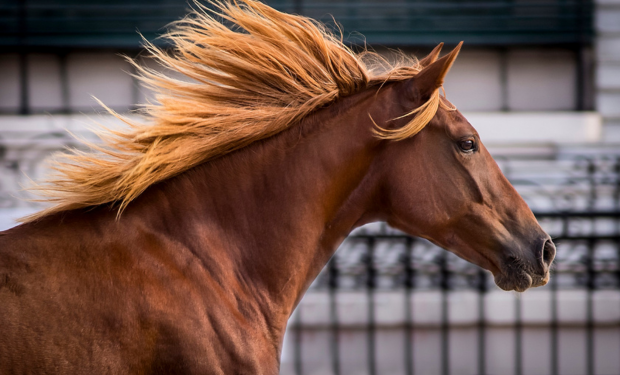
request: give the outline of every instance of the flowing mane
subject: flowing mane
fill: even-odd
[[[156,93],[155,102],[144,107],[145,124],[136,123],[106,108],[129,126],[122,131],[103,129],[97,133],[103,143],[88,145],[92,151],[84,152],[76,150],[58,155],[50,162],[54,173],[46,180],[29,188],[53,206],[24,219],[30,221],[51,213],[111,203],[117,204],[119,214],[134,199],[152,185],[181,173],[193,167],[282,132],[318,109],[326,106],[338,99],[387,82],[409,79],[421,71],[417,60],[403,56],[397,64],[390,64],[375,53],[366,51],[355,53],[323,25],[309,18],[279,12],[257,1],[243,0],[230,3],[214,2],[212,10],[198,4],[195,10],[183,20],[173,23],[171,29],[163,37],[174,46],[169,52],[145,41],[145,46],[152,57],[164,68],[185,75],[189,81],[177,79],[128,59],[138,71],[138,78]],[[440,103],[438,90],[425,105],[405,116],[416,114],[408,125],[395,131],[376,128],[377,136],[389,139],[401,139],[412,136],[422,129],[434,115]]]

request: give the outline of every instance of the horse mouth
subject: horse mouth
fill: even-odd
[[[531,274],[522,269],[517,271],[513,269],[508,272],[504,271],[495,275],[494,276],[495,282],[498,287],[506,291],[510,291],[513,290],[519,292],[523,292],[528,289],[531,288],[543,286],[547,284],[549,280],[549,271],[545,275]]]
[[[550,268],[556,253],[556,247],[548,236],[535,253],[529,256],[522,254],[511,254],[500,258],[496,264],[497,268],[494,273],[496,285],[502,289],[508,291],[513,290],[519,292],[523,292],[527,289],[546,285],[550,278]]]

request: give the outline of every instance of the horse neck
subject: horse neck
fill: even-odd
[[[166,207],[150,208],[155,216],[167,215],[174,228],[184,228],[176,232],[181,238],[193,238],[203,243],[202,249],[223,268],[228,267],[236,268],[234,274],[243,276],[239,282],[273,306],[279,308],[281,316],[287,318],[307,288],[342,241],[354,227],[375,218],[369,203],[375,190],[370,171],[374,156],[380,143],[371,134],[372,123],[367,114],[372,113],[374,121],[384,121],[381,110],[372,90],[347,98],[311,116],[298,125],[276,136],[194,169],[163,185],[155,200]]]

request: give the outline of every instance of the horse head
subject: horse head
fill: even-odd
[[[454,51],[437,61],[440,45],[426,58],[420,61],[422,69],[415,77],[394,84],[392,98],[397,113],[421,107],[433,99],[438,100],[436,113],[424,128],[412,137],[407,135],[397,142],[387,141],[389,145],[383,149],[378,161],[381,185],[381,197],[385,220],[392,226],[413,235],[424,238],[493,273],[497,285],[504,290],[524,291],[529,288],[545,285],[549,279],[549,269],[555,255],[555,247],[548,234],[541,228],[531,210],[503,174],[484,145],[477,132],[462,114],[437,92],[460,49],[460,44]],[[388,129],[382,129],[389,134],[404,130],[411,118],[402,117],[390,122]]]

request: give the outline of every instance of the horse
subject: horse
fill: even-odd
[[[300,16],[281,13],[253,0],[216,4],[215,10],[197,9],[193,15],[174,25],[168,36],[174,47],[171,53],[146,44],[159,63],[190,78],[181,81],[135,63],[142,79],[159,90],[157,101],[144,110],[150,124],[130,123],[127,129],[108,130],[93,151],[68,153],[55,159],[56,173],[34,187],[52,206],[0,235],[0,373],[5,374],[164,374],[277,374],[284,333],[290,315],[309,286],[348,234],[355,228],[374,221],[384,221],[395,228],[426,239],[491,272],[500,289],[520,291],[546,284],[556,248],[529,208],[501,172],[473,127],[439,91],[463,43],[439,59],[442,43],[421,61],[407,59],[391,66],[369,52],[355,53],[318,22]]]

